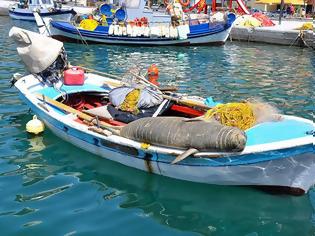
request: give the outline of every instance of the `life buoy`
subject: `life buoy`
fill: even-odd
[[[189,6],[190,2],[190,0],[187,0],[185,3],[184,0],[179,0],[180,4],[185,7]]]

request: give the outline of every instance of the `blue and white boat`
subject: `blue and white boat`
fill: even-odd
[[[232,12],[219,19],[206,14],[186,14],[181,11],[181,18],[176,26],[172,23],[171,15],[165,9],[154,10],[145,6],[146,2],[142,0],[127,1],[123,7],[116,9],[116,13],[111,13],[111,11],[103,12],[100,7],[100,14],[95,18],[99,22],[103,21],[101,15],[106,16],[106,21],[100,24],[92,30],[81,27],[81,23],[67,22],[45,19],[45,25],[40,32],[45,35],[49,35],[61,41],[85,43],[123,44],[128,45],[184,45],[213,44],[224,44],[228,37],[236,17]],[[134,19],[146,19],[145,24],[135,25]],[[44,25],[39,18],[38,26]]]
[[[70,19],[77,13],[72,9],[63,9],[60,4],[59,6],[53,2],[53,0],[24,0],[17,3],[9,6],[9,15],[12,19],[21,20],[31,21],[35,21],[35,19],[33,13],[34,11],[38,12],[41,17],[49,17],[53,19],[58,20],[70,21]]]
[[[115,132],[110,132],[101,128],[103,121],[115,131],[116,121],[97,118],[91,128],[91,123],[83,122],[82,107],[94,108],[102,105],[101,100],[115,87],[120,85],[121,81],[91,73],[85,73],[84,84],[75,86],[64,85],[61,78],[57,79],[56,84],[52,85],[38,74],[33,73],[14,81],[14,85],[17,89],[21,98],[46,125],[55,135],[78,147],[102,157],[128,166],[156,174],[178,179],[202,183],[222,185],[239,185],[276,187],[285,191],[290,191],[294,194],[302,194],[308,191],[315,183],[315,158],[314,137],[315,125],[313,121],[294,116],[283,115],[276,121],[268,121],[257,124],[245,131],[247,138],[245,148],[239,152],[201,151],[175,164],[171,164],[177,156],[183,154],[185,150],[178,148],[152,144],[148,145],[122,136]],[[204,106],[204,99],[200,98],[181,96],[181,100],[189,101],[197,106]],[[190,108],[185,105],[175,103],[175,105]]]

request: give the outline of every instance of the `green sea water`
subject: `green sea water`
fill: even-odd
[[[21,102],[15,89],[10,87],[9,80],[14,72],[24,73],[25,70],[16,53],[15,45],[8,37],[8,32],[13,23],[9,18],[0,16],[0,235],[244,235],[248,236],[287,235],[315,235],[315,188],[303,196],[273,195],[260,190],[246,187],[228,187],[199,184],[176,180],[150,174],[133,169],[88,153],[65,142],[55,136],[47,129],[44,134],[36,137],[28,135],[25,131],[25,123],[33,117],[27,106]],[[87,46],[72,44],[65,45],[71,63],[109,72],[122,73],[133,67],[147,68],[152,63],[158,64],[160,71],[160,83],[178,85],[180,92],[202,96],[212,96],[215,100],[228,101],[237,101],[253,97],[272,103],[282,112],[314,120],[315,114],[314,96],[315,76],[315,52],[307,49],[235,42],[227,42],[226,46],[214,47],[127,47],[96,45]],[[14,24],[33,29],[31,24],[14,21]]]

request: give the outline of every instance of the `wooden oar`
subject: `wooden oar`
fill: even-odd
[[[141,83],[145,85],[149,85],[161,91],[163,94],[162,93],[163,98],[172,101],[174,101],[180,104],[186,105],[192,107],[196,107],[200,108],[204,110],[208,110],[212,108],[200,102],[188,99],[178,98],[167,95],[164,94],[163,91],[169,91],[168,89],[164,89],[157,86],[151,83],[145,79],[140,76],[133,73],[134,76],[141,79]],[[115,87],[118,87],[123,85],[123,83],[119,82],[108,81],[107,83]],[[177,89],[172,87],[171,90]]]
[[[181,104],[189,106],[196,107],[206,110],[208,110],[212,108],[202,103],[195,101],[187,99],[178,98],[163,94],[163,98],[172,101],[174,101]],[[141,83],[148,85],[157,89],[161,91],[160,87],[152,83],[146,79],[142,76],[131,72],[132,76],[133,75],[140,80]]]
[[[183,160],[191,155],[195,154],[199,152],[198,150],[194,148],[191,148],[187,150],[175,158],[171,163],[171,164],[175,164]]]
[[[178,91],[178,87],[172,86],[164,86],[166,87],[161,87],[159,88],[161,92],[174,92]]]
[[[139,81],[148,86],[150,86],[159,90],[159,86],[156,85],[147,80],[145,77],[132,72],[129,72],[138,79],[139,79]]]
[[[96,125],[98,125],[102,128],[106,129],[117,135],[119,135],[120,132],[119,131],[122,127],[117,126],[113,126],[102,121],[96,121],[94,117],[77,110],[69,106],[57,101],[50,98],[46,96],[40,94],[36,94],[37,98],[45,102],[46,103],[56,107],[66,112],[71,113],[76,115],[80,118],[84,120],[92,123]]]
[[[124,85],[125,84],[119,81],[115,82],[117,81],[107,81],[103,84],[105,85],[109,85],[115,87],[119,87]]]
[[[180,104],[186,105],[192,107],[197,107],[204,110],[208,110],[212,108],[213,107],[210,107],[200,102],[188,99],[178,98],[163,94],[163,98],[171,101],[174,101]]]
[[[177,102],[177,103],[192,107],[197,107],[204,110],[208,110],[212,108],[200,102],[188,99],[178,98],[163,94],[163,98],[169,100]],[[87,68],[82,66],[80,66],[82,69],[93,72],[110,77],[119,81],[115,82],[116,81],[106,81],[106,84],[113,85],[111,86],[118,87],[123,85],[125,84],[120,81],[121,77],[111,74],[92,69]],[[139,79],[140,83],[144,84],[144,85],[153,87],[163,92],[163,87],[162,89],[158,86],[152,83],[146,79],[142,76],[132,72],[129,72],[138,79]]]

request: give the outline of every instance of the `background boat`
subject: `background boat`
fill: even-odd
[[[89,43],[120,44],[161,46],[164,45],[187,45],[210,44],[224,44],[228,37],[236,17],[234,13],[228,13],[224,14],[220,13],[216,16],[212,16],[202,13],[196,14],[186,13],[179,6],[180,16],[175,15],[171,16],[165,8],[156,10],[148,8],[145,1],[135,0],[137,4],[128,6],[120,7],[113,10],[111,5],[105,3],[95,10],[96,14],[85,19],[88,16],[77,16],[78,22],[67,22],[50,20],[49,18],[43,18],[37,17],[37,26],[46,26],[40,28],[40,33],[51,36],[62,41]]]
[[[61,5],[57,6],[52,0],[29,0],[26,4],[17,3],[9,6],[9,15],[12,19],[21,20],[32,21],[36,21],[32,12],[37,11],[41,17],[49,17],[53,19],[64,20],[69,21],[74,14],[75,16],[75,12],[72,8],[66,9],[61,7]]]
[[[229,14],[227,23],[215,23],[213,24],[209,23],[197,25],[191,25],[189,28],[190,33],[188,34],[186,39],[171,38],[163,37],[147,37],[143,36],[133,37],[128,36],[108,35],[109,27],[99,26],[93,31],[84,30],[78,28],[71,23],[58,21],[51,21],[49,25],[49,32],[52,37],[62,41],[72,42],[87,43],[121,44],[134,45],[162,46],[163,45],[189,45],[212,44],[224,44],[228,37],[232,27],[233,22],[235,18],[234,14]]]

